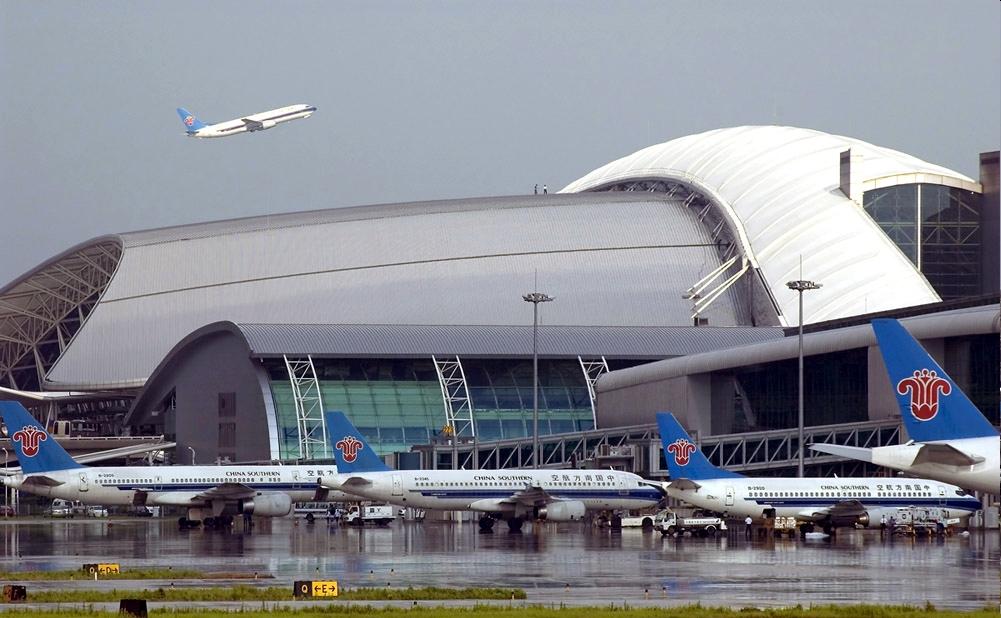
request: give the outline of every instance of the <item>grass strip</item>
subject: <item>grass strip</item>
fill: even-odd
[[[322,618],[373,616],[380,618],[453,618],[457,616],[468,618],[590,618],[607,615],[617,618],[713,618],[718,616],[736,618],[976,618],[998,615],[997,607],[970,612],[938,610],[931,606],[921,607],[860,605],[799,607],[761,610],[747,608],[736,610],[695,605],[664,608],[625,608],[621,605],[611,606],[554,608],[537,606],[520,607],[477,606],[466,608],[415,607],[406,609],[394,608],[376,608],[360,605],[347,606],[332,604],[324,606],[304,608],[279,607],[271,608],[243,608],[237,613],[220,610],[196,609],[154,609],[149,614],[169,618],[232,618],[235,614],[241,618]],[[6,614],[16,616],[42,616],[46,618],[113,618],[119,616],[117,612],[60,609],[39,611],[5,608]]]
[[[186,588],[182,587],[124,590],[44,590],[28,592],[28,603],[83,603],[116,602],[123,598],[144,599],[150,601],[182,602],[245,601],[292,601],[292,587],[268,587],[234,586],[209,588]],[[341,591],[340,595],[331,601],[416,600],[438,601],[445,600],[495,600],[526,599],[524,590],[501,588],[449,588],[425,587],[421,588],[353,588]]]

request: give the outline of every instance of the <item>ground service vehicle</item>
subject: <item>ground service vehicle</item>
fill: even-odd
[[[360,506],[355,505],[350,507],[343,521],[350,525],[358,525],[373,524],[383,526],[387,525],[395,519],[394,507],[390,505],[371,506],[371,505]]]
[[[714,516],[680,517],[669,509],[658,513],[654,520],[654,529],[659,530],[663,536],[674,535],[683,536],[685,532],[689,532],[694,536],[716,536],[717,532],[728,530],[724,519]]]
[[[621,527],[641,527],[644,531],[653,529],[654,525],[655,514],[643,514],[645,515],[633,516],[627,516],[621,517]]]

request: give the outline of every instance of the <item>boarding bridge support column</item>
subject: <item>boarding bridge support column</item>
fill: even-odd
[[[311,357],[301,358],[291,358],[283,356],[287,369],[292,390],[296,414],[299,443],[299,459],[324,459],[329,457],[326,435],[323,403],[319,384]]]
[[[587,386],[591,404],[593,425],[592,428],[597,429],[596,414],[596,393],[595,386],[598,379],[602,374],[609,372],[609,368],[606,360],[604,356],[597,360],[593,359],[585,360],[580,356],[577,356],[582,369]]]
[[[440,359],[432,356],[442,393],[446,419],[446,429],[453,446],[452,469],[465,468],[468,463],[473,469],[478,469],[478,452],[475,428],[474,412],[460,358],[458,356]],[[460,466],[458,459],[458,442],[464,438],[473,441],[473,448]]]

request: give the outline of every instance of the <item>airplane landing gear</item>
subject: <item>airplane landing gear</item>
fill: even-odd
[[[514,517],[507,520],[509,531],[513,532],[517,532],[521,531],[524,521],[524,519],[520,517]]]
[[[495,521],[492,517],[488,516],[482,516],[479,520],[479,527],[480,531],[484,532],[488,532],[492,531]]]

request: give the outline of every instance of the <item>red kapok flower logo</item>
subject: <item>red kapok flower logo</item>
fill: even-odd
[[[36,426],[27,426],[22,429],[14,433],[11,438],[14,442],[18,442],[21,446],[24,456],[29,457],[33,457],[39,452],[39,443],[48,439],[47,432]]]
[[[946,380],[937,376],[934,370],[922,369],[914,372],[913,376],[901,380],[896,387],[897,391],[901,396],[910,393],[910,406],[911,414],[920,421],[929,421],[937,415],[939,406],[939,395],[948,396],[952,389],[951,384]]]
[[[358,453],[363,445],[358,439],[353,436],[345,436],[335,444],[335,448],[341,452],[343,458],[346,463],[351,463],[355,461]]]
[[[690,455],[696,450],[696,446],[685,438],[680,438],[667,446],[667,451],[675,455],[674,456],[676,464],[680,466],[684,466],[688,464],[690,459]]]

